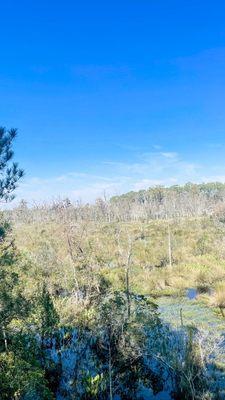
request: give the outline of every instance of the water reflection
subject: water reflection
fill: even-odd
[[[187,291],[186,295],[189,300],[193,300],[196,299],[196,298],[198,294],[198,290],[195,288],[188,288]]]
[[[186,297],[190,300],[195,300],[199,294],[205,294],[212,295],[214,291],[213,290],[212,288],[206,288],[208,289],[202,288],[188,288],[186,292]]]

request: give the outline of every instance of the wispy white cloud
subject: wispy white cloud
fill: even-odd
[[[98,197],[105,195],[109,197],[123,192],[122,188],[127,186],[129,178],[125,177],[110,177],[84,173],[76,172],[72,172],[59,176],[55,176],[47,178],[32,177],[26,179],[22,182],[17,190],[16,203],[23,198],[24,199],[31,203],[46,201],[51,201],[55,199],[68,197],[75,201],[76,200],[81,200],[84,202],[93,202]]]
[[[176,184],[177,182],[176,178],[171,178],[166,180],[160,179],[142,179],[139,181],[135,182],[133,186],[133,190],[137,191],[145,189],[147,189],[150,187],[158,186],[171,185]]]
[[[153,148],[156,150],[161,150],[162,148],[163,147],[157,144],[155,144],[154,146],[153,144]]]
[[[177,159],[178,157],[178,153],[174,152],[162,152],[160,153],[163,157],[173,159]]]
[[[55,198],[63,198],[68,197],[74,200],[81,200],[84,202],[93,202],[97,197],[101,197],[105,194],[108,197],[126,192],[132,190],[138,190],[145,189],[151,186],[162,185],[184,184],[189,181],[196,182],[201,182],[216,181],[225,182],[225,167],[217,166],[208,167],[183,158],[178,152],[164,151],[160,151],[138,154],[135,161],[131,162],[109,161],[99,164],[94,170],[99,172],[97,174],[79,171],[72,171],[62,175],[44,178],[38,177],[31,177],[26,179],[20,186],[17,192],[17,201],[23,198],[31,202],[50,201]]]
[[[165,181],[168,179],[169,175],[174,175],[179,176],[181,174],[187,178],[189,174],[193,177],[201,169],[201,165],[191,162],[184,160],[180,157],[178,153],[174,152],[151,152],[147,153],[144,153],[139,156],[138,162],[129,163],[121,162],[105,162],[105,165],[110,166],[118,174],[125,174],[133,177],[142,176],[142,178],[150,179],[159,179]]]

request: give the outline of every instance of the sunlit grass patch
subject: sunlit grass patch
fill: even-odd
[[[220,282],[222,283],[219,283],[215,286],[215,290],[213,294],[210,299],[210,304],[215,307],[218,307],[220,310],[223,316],[225,317],[225,282]]]

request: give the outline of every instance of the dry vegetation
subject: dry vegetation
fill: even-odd
[[[220,301],[212,303],[223,309],[223,291],[218,289],[218,283],[225,282],[225,257],[224,186],[220,184],[209,184],[207,185],[188,185],[184,187],[156,188],[145,192],[131,193],[109,201],[97,200],[95,205],[72,204],[69,200],[61,201],[49,205],[30,208],[23,202],[9,214],[18,247],[24,254],[30,267],[30,279],[26,283],[26,291],[32,291],[33,286],[45,281],[59,308],[64,304],[62,313],[68,315],[67,308],[74,317],[78,303],[88,306],[93,291],[98,290],[102,280],[108,280],[115,290],[122,290],[128,286],[131,292],[156,296],[182,294],[187,288],[196,287],[201,293],[215,290],[215,295],[220,292]]]
[[[85,400],[94,399],[113,400],[115,395],[122,399],[140,399],[140,390],[143,386],[156,393],[167,393],[170,399],[197,400],[223,400],[224,360],[224,350],[220,333],[217,337],[198,326],[190,326],[191,319],[183,318],[182,303],[187,290],[195,287],[199,294],[196,302],[203,303],[206,311],[218,310],[223,321],[225,305],[225,240],[224,185],[213,184],[207,185],[151,189],[145,192],[131,193],[109,201],[97,200],[94,205],[73,204],[68,200],[30,208],[23,202],[13,210],[4,212],[2,218],[10,221],[2,230],[2,241],[0,245],[2,269],[1,300],[4,307],[2,318],[0,365],[1,370],[0,383],[5,400],[35,398],[43,400],[61,398],[70,400],[74,398]],[[179,327],[175,329],[162,319],[156,304],[162,297],[171,300],[178,298]]]

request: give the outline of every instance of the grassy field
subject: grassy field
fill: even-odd
[[[217,308],[221,314],[225,305],[225,226],[215,219],[207,217],[146,222],[112,223],[83,221],[83,223],[74,221],[64,214],[63,217],[46,218],[42,221],[33,219],[26,222],[14,219],[13,228],[16,244],[25,257],[29,266],[29,280],[26,279],[26,290],[32,292],[33,287],[44,280],[53,296],[60,311],[62,301],[68,314],[68,307],[74,314],[72,298],[79,287],[98,285],[99,277],[108,280],[113,286],[115,290],[123,290],[125,283],[125,273],[127,269],[127,261],[129,257],[129,280],[130,290],[135,293],[149,295],[156,297],[185,295],[187,288],[197,288],[199,292],[197,300],[204,301],[207,307]]]

